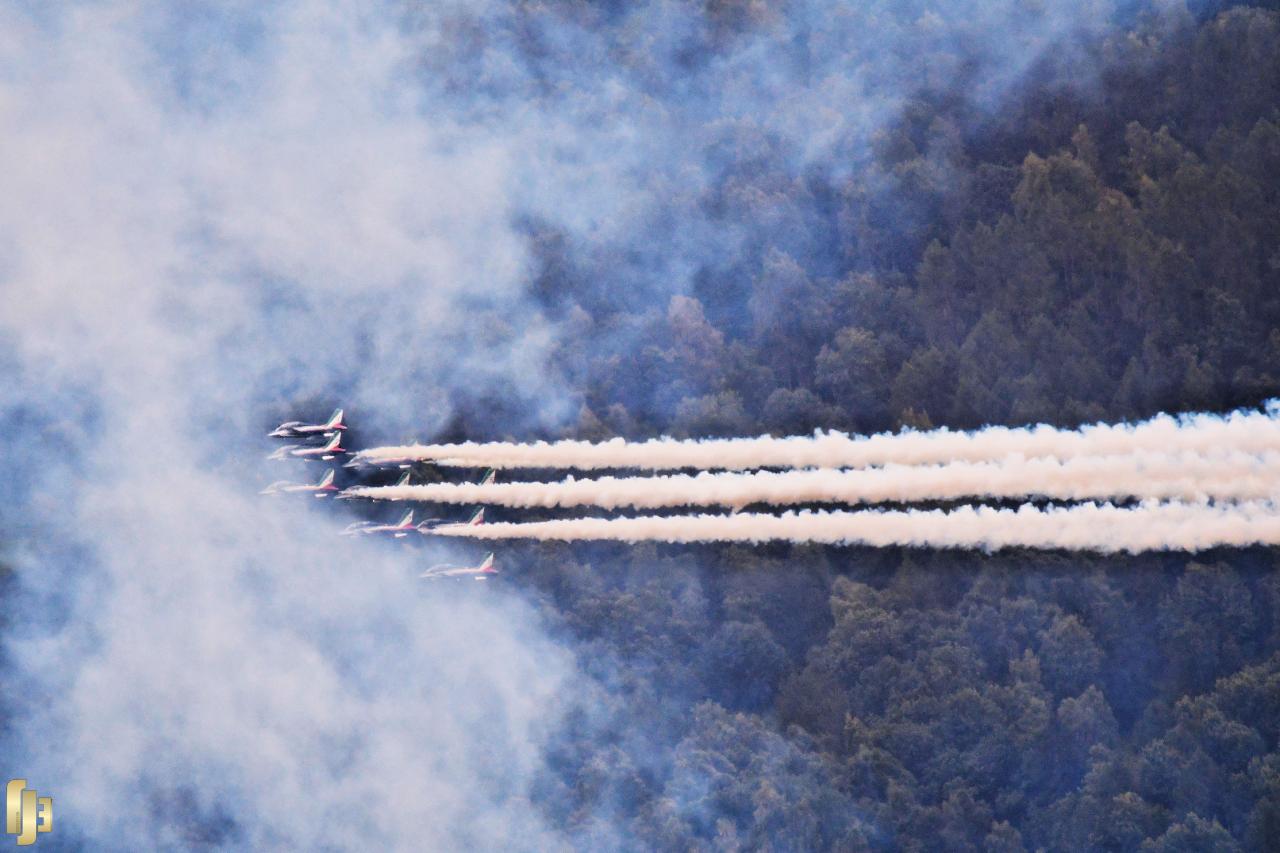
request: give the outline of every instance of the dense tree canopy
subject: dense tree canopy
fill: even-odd
[[[1226,3],[1157,11],[1133,3],[1083,43],[1092,80],[1070,80],[1047,56],[992,110],[974,100],[962,80],[926,77],[863,158],[799,168],[781,138],[741,117],[697,136],[725,166],[714,183],[669,197],[671,208],[747,236],[734,258],[697,270],[692,290],[660,299],[589,287],[592,276],[624,273],[628,258],[578,246],[551,226],[529,225],[546,305],[570,326],[553,366],[582,397],[575,437],[698,436],[1042,422],[1062,424],[1257,404],[1280,389],[1280,12]],[[606,713],[575,718],[537,800],[583,846],[726,850],[1272,850],[1280,848],[1280,592],[1275,555],[1263,550],[1126,558],[1012,552],[990,555],[796,547],[678,549],[528,546],[529,582],[612,696]],[[708,50],[768,22],[772,3],[707,3]],[[588,14],[575,4],[552,4],[530,14]],[[460,434],[484,428],[460,419]]]

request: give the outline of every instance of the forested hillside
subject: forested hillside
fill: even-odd
[[[863,150],[837,140],[818,158],[797,155],[798,138],[743,117],[692,128],[689,141],[715,178],[697,189],[656,183],[665,218],[618,239],[589,241],[534,218],[527,223],[544,310],[566,323],[553,368],[583,401],[573,437],[699,436],[1046,422],[1060,425],[1256,405],[1280,391],[1280,12],[1255,6],[1197,5],[1188,10],[1129,3],[1103,28],[1074,36],[1069,52],[1048,51],[994,99],[965,75],[928,72],[983,67],[958,41],[917,33],[919,83]],[[584,848],[809,850],[1274,850],[1280,848],[1280,573],[1268,550],[1134,558],[1006,552],[995,555],[792,547],[691,549],[528,546],[510,558],[598,683],[599,702],[572,714],[535,801]],[[699,264],[685,293],[607,286],[667,247],[680,253],[703,234],[733,234],[736,251]],[[687,49],[715,57],[777,25],[772,3],[707,3],[705,41]],[[609,10],[549,3],[526,10],[528,62],[545,72],[547,97],[572,97],[568,59],[537,39],[540,16],[586,17],[608,34]],[[907,30],[931,26],[925,6],[892,3],[878,12]],[[724,68],[708,57],[688,60],[688,89],[726,80]],[[458,437],[499,431],[479,407],[452,427]],[[621,74],[644,74],[642,57],[615,51]],[[657,100],[673,80],[650,81]],[[795,39],[772,47],[803,54]]]
[[[1078,85],[1045,68],[997,114],[974,113],[961,90],[917,91],[890,129],[876,133],[872,160],[846,176],[833,175],[831,162],[797,169],[783,143],[744,120],[716,129],[717,141],[737,153],[714,184],[696,198],[672,194],[673,214],[749,235],[740,253],[698,273],[692,293],[627,311],[634,292],[603,286],[627,261],[625,254],[579,257],[553,234],[535,234],[544,262],[544,299],[580,324],[560,364],[586,397],[582,434],[669,430],[695,435],[836,428],[880,430],[904,424],[965,426],[1038,421],[1067,424],[1184,409],[1217,409],[1257,402],[1275,391],[1280,362],[1276,276],[1280,266],[1280,125],[1280,18],[1270,9],[1236,8],[1198,24],[1188,17],[1113,31],[1088,46],[1098,80]]]
[[[1195,463],[1166,460],[1167,482],[1155,491],[1141,446],[1112,467],[1130,482],[1050,492],[1037,479],[1047,466],[1019,465],[1014,486],[990,489],[1005,433],[987,443],[958,488],[850,487],[840,499],[901,498],[858,506],[822,542],[946,542],[964,548],[534,542],[503,521],[568,521],[620,533],[630,514],[723,513],[754,544],[780,508],[718,497],[716,506],[543,500],[569,471],[502,469],[484,498],[512,485],[538,492],[524,503],[484,503],[486,527],[455,523],[476,509],[363,489],[478,486],[477,471],[399,445],[1125,423],[1163,412],[1226,412],[1280,400],[1280,3],[1229,0],[274,0],[270,3],[0,2],[0,748],[12,777],[55,800],[56,824],[35,850],[1280,851],[1280,555],[1274,547],[1190,551],[1203,542],[1278,541],[1275,473],[1264,469],[1280,440],[1232,444],[1232,466],[1214,468],[1220,432],[1196,431]],[[1159,521],[1129,505],[1058,514],[1042,492],[1068,499],[1214,495],[1228,508],[1177,505]],[[914,536],[980,504],[994,534],[960,538]],[[858,525],[909,505],[923,519],[897,538],[854,538]],[[1010,509],[1029,497],[1041,539],[1003,537]],[[1209,517],[1252,538],[1201,538],[1184,519]],[[1125,539],[1057,536],[1067,524],[1124,527]],[[574,487],[620,471],[573,468]]]

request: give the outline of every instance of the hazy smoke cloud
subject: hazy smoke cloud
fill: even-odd
[[[57,798],[59,839],[97,849],[222,845],[237,849],[498,849],[517,837],[538,848],[554,842],[528,799],[528,784],[574,676],[571,656],[544,636],[529,606],[497,589],[476,597],[417,585],[427,556],[341,539],[313,501],[261,498],[257,491],[272,478],[311,479],[323,468],[264,462],[263,422],[273,414],[322,415],[342,401],[353,423],[393,431],[447,417],[452,382],[500,387],[509,377],[523,417],[535,424],[562,399],[537,368],[548,328],[523,301],[524,243],[510,226],[509,154],[502,141],[464,132],[423,101],[410,71],[415,57],[386,16],[309,3],[212,11],[92,4],[28,15],[9,6],[0,40],[0,156],[15,166],[0,204],[0,269],[7,308],[0,319],[0,356],[9,366],[0,412],[23,430],[7,439],[4,527],[18,586],[9,603],[6,752],[12,770]],[[316,412],[287,412],[287,400],[315,400]],[[482,334],[484,352],[461,344]]]

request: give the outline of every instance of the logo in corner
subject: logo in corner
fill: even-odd
[[[51,831],[53,826],[53,804],[52,797],[40,797],[34,789],[28,788],[26,779],[13,779],[8,782],[6,792],[6,832],[17,837],[17,845],[26,846],[34,843],[38,833],[46,833]]]

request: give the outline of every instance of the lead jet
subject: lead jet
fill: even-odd
[[[268,459],[281,460],[292,458],[330,460],[334,459],[337,455],[347,452],[340,445],[341,433],[335,432],[325,444],[313,446],[305,445],[284,445],[268,456]]]
[[[344,414],[342,408],[337,408],[332,414],[328,420],[321,424],[307,424],[300,421],[292,421],[283,423],[274,430],[267,437],[296,438],[308,437],[318,435],[328,435],[335,432],[343,431],[347,428],[343,423]]]
[[[299,484],[286,481],[278,481],[268,486],[260,494],[272,494],[306,492],[311,492],[315,498],[323,498],[329,492],[336,491],[337,487],[334,484],[335,472],[330,468],[317,484]]]
[[[475,580],[480,581],[487,580],[490,575],[497,574],[498,570],[495,566],[495,554],[491,551],[484,560],[477,566],[459,566],[448,564],[442,564],[430,567],[418,577],[426,579],[455,578],[471,577]]]

